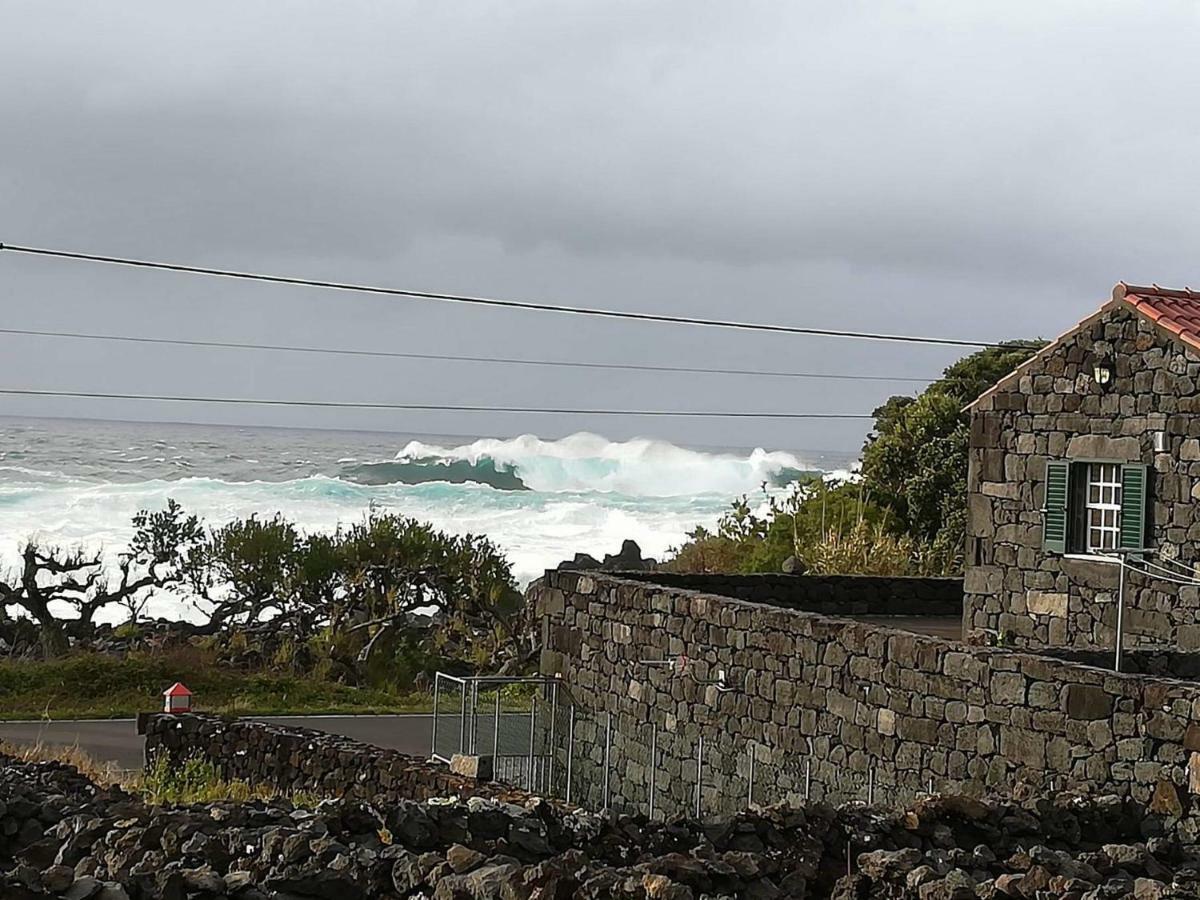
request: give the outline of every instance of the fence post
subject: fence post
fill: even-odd
[[[566,776],[565,799],[566,803],[570,804],[571,800],[574,739],[575,729],[575,707],[573,703],[569,710],[568,733],[568,743],[566,765]]]
[[[610,778],[611,742],[612,722],[612,713],[608,711],[607,715],[604,754],[603,793],[603,800],[602,809],[607,811],[609,804]]]
[[[500,756],[501,716],[502,715],[501,702],[501,686],[497,685],[496,690],[494,708],[493,737],[493,754],[494,765]]]
[[[701,815],[701,796],[703,769],[703,746],[704,742],[702,734],[698,737],[697,750],[697,775],[695,799],[695,817],[698,821]]]
[[[811,756],[805,758],[805,775],[804,779],[805,789],[805,800],[807,801],[811,800]]]
[[[536,731],[536,709],[537,699],[536,694],[532,697],[530,712],[530,726],[528,760],[528,773],[526,789],[532,792],[535,790],[534,783],[534,763]]]
[[[471,681],[471,707],[470,716],[471,728],[469,744],[469,752],[472,754],[478,754],[478,693],[479,683],[476,681]]]
[[[460,728],[459,752],[462,753],[466,752],[467,721],[467,697],[468,691],[465,681],[462,685],[461,695]]]
[[[649,820],[653,820],[655,809],[655,800],[657,776],[657,723],[652,721],[652,730],[650,748],[650,757],[649,761],[650,769],[648,816]]]
[[[436,672],[433,693],[433,717],[431,743],[431,756],[437,756],[437,736],[439,712],[439,704],[440,672]]]
[[[868,806],[874,805],[875,787],[875,772],[874,768],[868,768],[867,802]]]
[[[553,682],[551,689],[551,716],[549,734],[549,744],[547,752],[546,793],[555,794],[553,780],[557,730],[558,690],[558,682]]]

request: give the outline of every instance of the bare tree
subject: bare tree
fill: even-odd
[[[171,499],[164,510],[156,512],[140,511],[133,519],[134,533],[127,551],[119,555],[115,585],[106,573],[102,554],[45,546],[31,540],[21,548],[21,569],[0,581],[0,606],[18,607],[38,623],[44,652],[48,656],[60,655],[70,648],[65,625],[72,620],[83,626],[90,625],[99,609],[117,603],[135,609],[140,597],[149,590],[185,582],[202,559],[199,550],[205,534],[196,516],[185,516],[180,506]],[[74,613],[65,617],[59,613],[64,607]]]

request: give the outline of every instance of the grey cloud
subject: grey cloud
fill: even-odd
[[[0,122],[0,239],[434,288],[823,325],[992,338],[1056,334],[1095,305],[1118,277],[1186,284],[1199,233],[1193,167],[1196,15],[1191,4],[904,3],[637,2],[208,4],[199,9],[144,2],[105,6],[0,0]],[[0,306],[6,319],[237,336],[433,346],[448,351],[739,364],[771,356],[796,368],[934,374],[954,353],[892,346],[785,341],[381,304],[126,273],[69,272],[0,255]],[[698,380],[497,377],[454,368],[311,367],[297,360],[122,354],[105,347],[57,353],[53,373],[38,364],[46,350],[5,342],[3,381],[139,385],[148,366],[181,390],[333,391],[347,397],[400,389],[459,399],[515,397],[533,404],[587,398],[595,404],[870,409],[886,389]],[[721,444],[731,431],[722,424],[524,422],[498,417],[453,422],[449,430],[502,432],[591,426]],[[739,432],[737,443],[852,446],[862,434],[859,425],[762,426]],[[346,418],[302,416],[286,421],[346,425]],[[30,412],[30,404],[0,400],[0,411]],[[78,405],[40,405],[37,410],[79,413]]]

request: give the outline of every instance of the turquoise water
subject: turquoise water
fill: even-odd
[[[0,559],[12,561],[21,542],[32,536],[51,543],[100,549],[115,555],[129,537],[129,519],[138,509],[159,507],[172,497],[213,524],[253,514],[284,513],[306,530],[327,529],[359,519],[372,507],[420,518],[449,531],[487,534],[505,551],[522,583],[577,552],[615,553],[624,539],[636,539],[647,555],[661,556],[697,524],[712,525],[736,495],[780,488],[804,471],[842,469],[850,464],[850,455],[697,450],[649,440],[613,442],[586,433],[551,442],[532,437],[462,443],[445,439],[416,441],[392,434],[46,420],[0,420]],[[151,614],[177,614],[179,602],[167,595],[153,600]]]

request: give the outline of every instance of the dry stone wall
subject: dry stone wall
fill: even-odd
[[[1042,537],[1046,460],[1104,460],[1145,463],[1150,467],[1149,546],[1167,556],[1193,564],[1200,555],[1200,356],[1160,333],[1155,326],[1128,310],[1113,308],[1082,326],[1078,332],[1026,367],[1016,381],[978,401],[972,411],[969,471],[965,630],[1001,635],[1017,645],[1110,648],[1115,643],[1117,566],[1043,551]],[[1200,589],[1131,574],[1126,588],[1125,646],[1168,645],[1186,651],[1200,650]],[[1092,381],[1092,362],[1099,357],[1112,361],[1113,383],[1105,390]],[[1163,450],[1154,449],[1160,432]]]
[[[270,785],[284,792],[305,791],[324,797],[345,797],[374,802],[390,802],[455,796],[524,797],[522,793],[507,786],[460,777],[443,766],[394,751],[320,731],[253,720],[224,718],[210,715],[160,713],[146,716],[140,725],[145,735],[145,754],[148,762],[164,752],[176,764],[191,757],[210,761],[228,780],[242,780],[253,785]]]
[[[813,796],[834,795],[848,777],[874,778],[886,799],[888,787],[922,790],[932,778],[938,790],[974,791],[1073,786],[1181,807],[1200,786],[1200,688],[1182,681],[1116,673],[1025,652],[964,644],[863,623],[597,573],[550,572],[529,591],[545,621],[544,674],[561,676],[579,711],[576,724],[577,801],[601,806],[606,744],[610,760],[607,777],[610,806],[645,809],[654,770],[657,809],[685,807],[690,802],[700,737],[709,763],[701,790],[704,810],[747,797],[749,770],[737,761],[755,755],[757,778],[795,781],[798,761],[810,758]],[[683,654],[691,660],[687,674],[646,663]],[[724,669],[728,692],[709,683]],[[650,757],[649,735],[654,727],[657,760]],[[610,736],[603,728],[610,714],[616,724]]]
[[[715,574],[675,574],[663,572],[619,573],[632,580],[734,597],[749,601],[834,615],[910,616],[960,616],[963,610],[963,578],[933,577],[880,577],[874,576],[759,574],[745,575]]]

